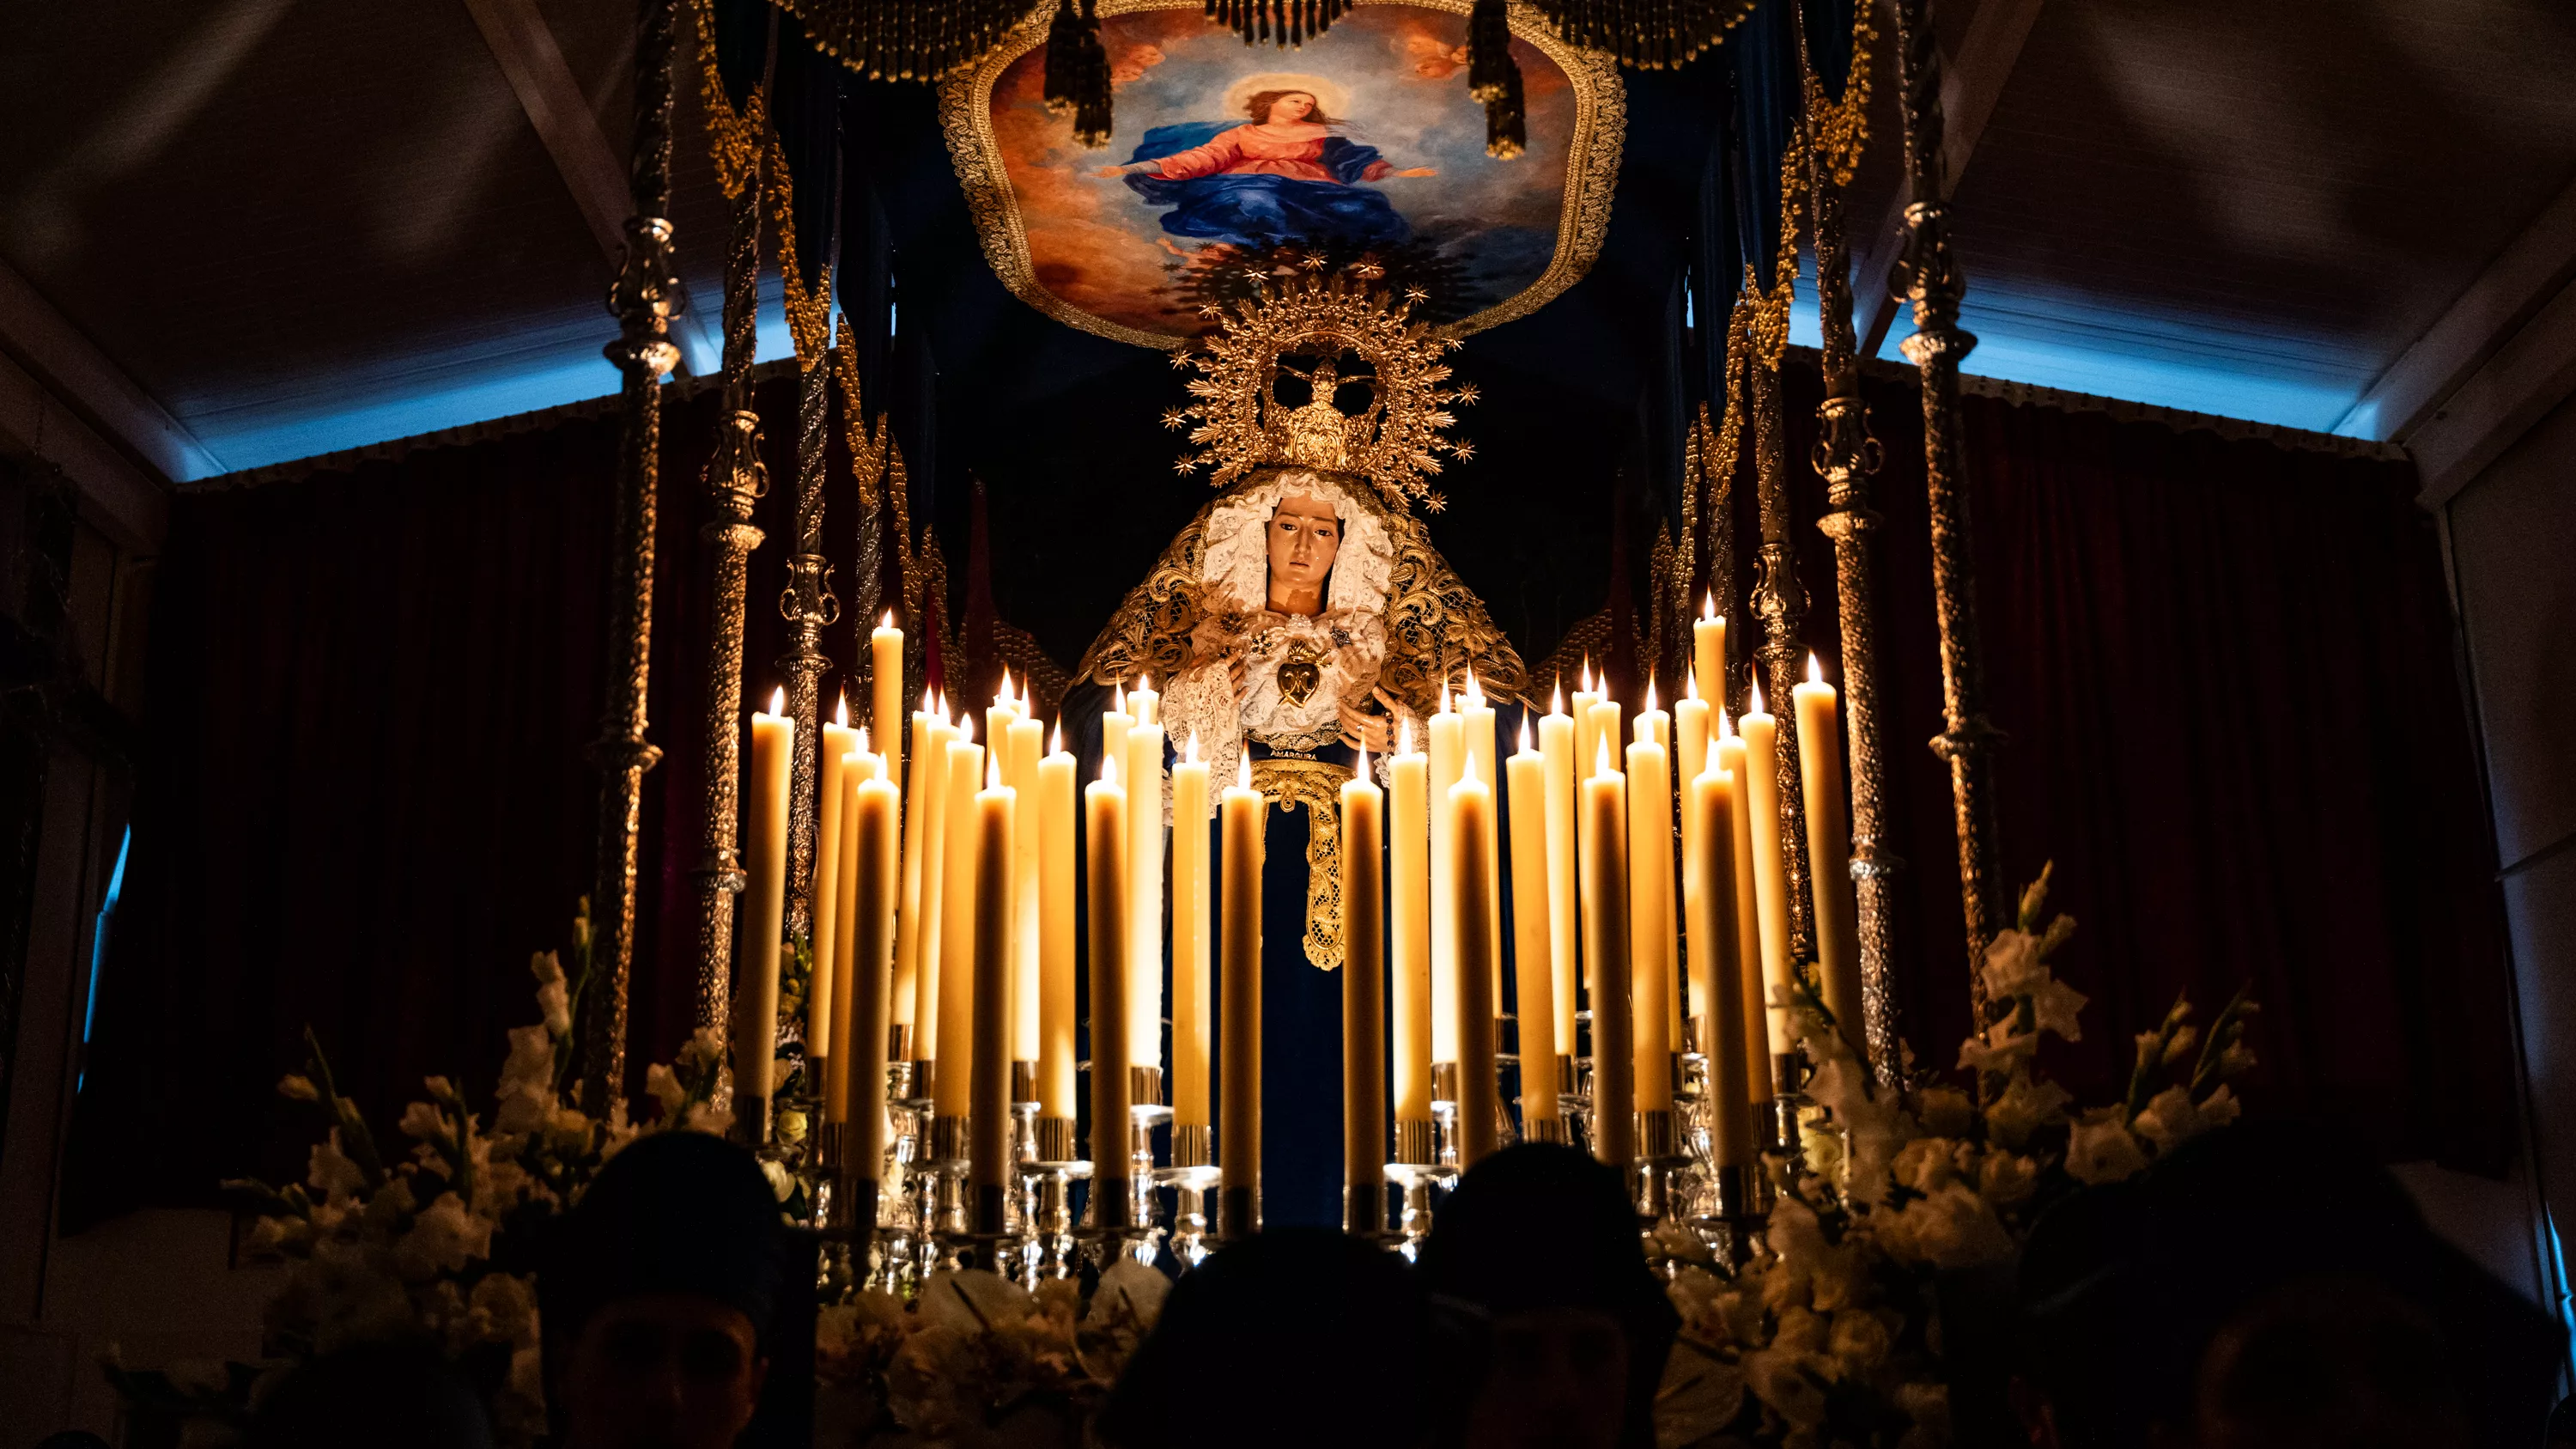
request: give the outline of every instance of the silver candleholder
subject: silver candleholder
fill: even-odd
[[[1213,1127],[1203,1124],[1175,1125],[1172,1137],[1172,1165],[1155,1170],[1155,1181],[1174,1189],[1175,1201],[1170,1221],[1170,1251],[1188,1267],[1197,1267],[1211,1251],[1210,1239],[1221,1225],[1208,1212],[1207,1193],[1220,1182]]]
[[[1399,1191],[1394,1237],[1397,1249],[1409,1262],[1415,1260],[1433,1222],[1433,1189],[1455,1180],[1454,1168],[1442,1165],[1438,1157],[1438,1128],[1433,1120],[1399,1119],[1396,1124],[1394,1160],[1384,1168],[1385,1180]]]
[[[1678,1113],[1671,1109],[1642,1109],[1636,1113],[1636,1154],[1633,1162],[1635,1202],[1641,1220],[1650,1228],[1674,1217],[1673,1182],[1675,1173],[1691,1161],[1683,1144]]]
[[[1070,1208],[1070,1183],[1090,1178],[1093,1163],[1077,1157],[1076,1122],[1069,1118],[1033,1118],[1030,1156],[1018,1164],[1030,1203],[1022,1246],[1022,1271],[1028,1283],[1074,1276],[1079,1270],[1074,1220]]]

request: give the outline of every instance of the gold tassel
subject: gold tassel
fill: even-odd
[[[1621,65],[1658,70],[1684,64],[1715,44],[1751,11],[1756,0],[1529,0],[1569,43],[1610,53]]]
[[[1524,154],[1527,142],[1522,75],[1517,65],[1506,57],[1508,69],[1502,94],[1485,102],[1487,125],[1487,153],[1497,159],[1514,159]]]
[[[1072,115],[1075,141],[1088,148],[1105,147],[1111,135],[1112,93],[1108,61],[1101,36],[1096,0],[1083,0],[1078,12],[1074,0],[1060,0],[1046,43],[1044,99],[1049,112]]]
[[[1488,155],[1506,160],[1523,154],[1526,147],[1525,105],[1521,72],[1510,51],[1508,0],[1475,0],[1468,24],[1469,93],[1486,107]]]
[[[933,81],[984,58],[1035,9],[1030,0],[773,0],[801,22],[818,47],[868,79]]]
[[[1325,32],[1336,19],[1349,12],[1353,0],[1206,0],[1205,12],[1209,21],[1234,31],[1248,46],[1268,42],[1282,48],[1295,48]]]

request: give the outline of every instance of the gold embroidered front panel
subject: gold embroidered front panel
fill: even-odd
[[[1340,967],[1344,959],[1340,873],[1339,790],[1350,777],[1348,768],[1328,761],[1272,758],[1252,762],[1252,784],[1284,812],[1304,807],[1308,828],[1306,856],[1309,875],[1303,944],[1308,960],[1318,968],[1329,971]]]

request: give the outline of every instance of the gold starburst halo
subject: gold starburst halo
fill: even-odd
[[[1252,298],[1224,309],[1215,330],[1173,357],[1200,373],[1186,384],[1193,401],[1164,415],[1168,426],[1191,425],[1187,437],[1199,450],[1176,461],[1184,474],[1206,467],[1211,487],[1226,488],[1257,467],[1281,462],[1327,467],[1367,480],[1393,508],[1419,501],[1430,512],[1444,506],[1429,481],[1442,470],[1437,451],[1469,458],[1472,447],[1441,436],[1456,421],[1449,408],[1475,402],[1474,386],[1445,387],[1453,371],[1441,358],[1458,344],[1410,317],[1413,302],[1376,291],[1344,274],[1309,271],[1302,276],[1258,281]],[[1330,366],[1346,355],[1356,356],[1370,374],[1345,380],[1373,387],[1373,401],[1360,415],[1338,415],[1326,397],[1292,410],[1272,392],[1285,358],[1311,358]],[[1338,461],[1315,457],[1312,415],[1320,402],[1340,427]],[[1381,271],[1352,267],[1362,279]]]

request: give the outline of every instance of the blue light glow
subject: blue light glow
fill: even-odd
[[[76,1075],[75,1094],[80,1091],[86,1076],[86,1050],[92,1038],[100,980],[114,916],[119,902],[131,844],[132,832],[130,824],[123,834],[106,893],[94,922],[92,953],[81,1035],[84,1057],[82,1070]]]

